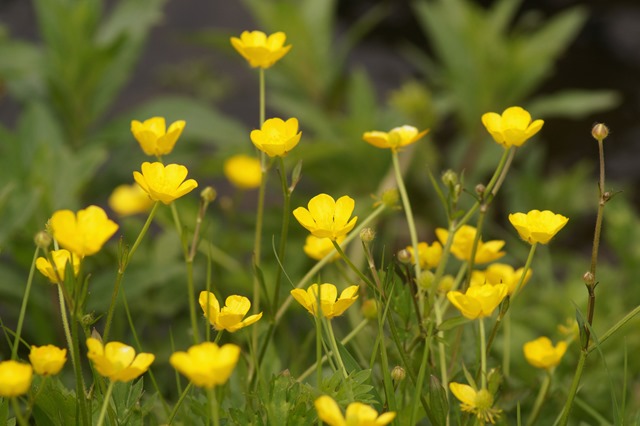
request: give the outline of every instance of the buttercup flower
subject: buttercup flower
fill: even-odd
[[[539,338],[524,344],[523,349],[526,360],[534,367],[539,368],[549,369],[557,366],[560,362],[567,349],[567,342],[561,341],[554,347],[550,339],[546,337],[539,337]]]
[[[232,36],[230,40],[232,45],[249,63],[251,67],[259,67],[265,69],[269,68],[276,62],[289,52],[292,46],[284,46],[286,35],[282,32],[277,32],[268,36],[264,33],[260,31],[244,31],[239,38]]]
[[[487,317],[491,315],[495,309],[507,295],[508,289],[507,285],[503,284],[498,284],[494,285],[486,284],[485,285],[471,286],[464,293],[457,291],[449,291],[446,296],[452,304],[461,312],[463,316],[469,319],[474,319]]]
[[[172,151],[186,124],[183,120],[176,121],[170,125],[167,131],[164,117],[154,117],[141,122],[134,119],[131,123],[131,131],[146,155],[155,156],[160,156],[168,154]]]
[[[74,275],[78,274],[80,266],[80,256],[73,256],[67,249],[53,250],[51,254],[54,264],[53,266],[46,257],[37,257],[36,264],[37,269],[53,283],[56,284],[64,280],[65,276],[66,265],[69,263],[73,263]]]
[[[338,404],[330,397],[325,395],[317,398],[314,404],[319,418],[330,426],[383,426],[391,423],[397,414],[394,412],[387,412],[379,416],[376,410],[371,406],[358,402],[353,402],[347,407],[346,416],[343,416]]]
[[[291,296],[313,315],[317,315],[318,311],[317,301],[320,297],[322,315],[329,319],[342,315],[355,301],[358,297],[359,286],[355,285],[351,286],[342,291],[339,298],[337,296],[337,289],[335,285],[326,283],[320,285],[316,284],[312,284],[306,291],[302,289],[295,289],[291,291]]]
[[[80,257],[92,255],[99,251],[107,240],[117,231],[118,225],[109,219],[103,209],[97,206],[92,205],[83,210],[79,210],[76,214],[69,210],[60,210],[55,212],[50,219],[50,224],[54,238],[58,241],[59,245]]]
[[[115,382],[127,382],[132,381],[146,372],[155,359],[155,355],[148,353],[141,353],[136,356],[135,349],[120,342],[110,342],[105,345],[99,340],[95,338],[88,338],[86,342],[89,350],[87,356],[93,363],[94,367],[99,374]]]
[[[243,190],[259,188],[262,178],[262,173],[260,161],[256,158],[245,155],[235,155],[226,160],[223,167],[224,174],[231,183],[238,188]]]
[[[33,370],[31,365],[11,360],[0,362],[0,397],[8,398],[20,396],[28,392],[30,387],[33,375]]]
[[[195,386],[211,389],[215,386],[226,383],[233,371],[238,361],[241,351],[239,346],[232,344],[226,344],[221,347],[214,343],[210,342],[203,343],[190,347],[187,352],[176,352],[170,356],[170,361],[171,365],[182,374],[188,378]]]
[[[440,261],[442,254],[442,245],[436,241],[430,245],[425,242],[418,243],[418,250],[419,264],[420,268],[425,269],[431,269],[437,267]],[[414,258],[413,247],[411,246],[407,246],[406,249],[411,256],[411,262],[414,263],[415,262]]]
[[[150,210],[154,203],[149,197],[149,195],[137,184],[123,184],[115,188],[108,200],[109,207],[116,213],[121,216],[128,216],[146,212]]]
[[[298,120],[295,118],[289,118],[286,122],[279,118],[272,118],[266,120],[262,125],[260,130],[253,130],[250,134],[251,141],[259,150],[264,152],[270,157],[285,156],[297,145],[301,137],[301,132],[298,131]]]
[[[520,146],[539,131],[544,124],[544,120],[536,120],[532,122],[529,112],[520,107],[515,106],[506,109],[501,115],[491,112],[483,114],[482,118],[482,122],[495,141],[506,148],[513,146]]]
[[[389,132],[375,131],[365,132],[363,135],[363,140],[376,147],[381,148],[388,148],[393,151],[397,151],[401,148],[417,141],[429,132],[429,129],[419,132],[418,129],[412,126],[404,125],[404,126],[393,128]]]
[[[197,182],[193,179],[184,180],[189,172],[185,166],[176,164],[170,164],[166,166],[159,162],[150,163],[145,161],[141,166],[142,173],[134,171],[133,176],[138,185],[148,194],[151,200],[163,202],[166,205],[190,192],[198,186]]]
[[[336,202],[331,196],[324,194],[319,194],[311,199],[308,204],[308,209],[301,207],[296,208],[293,213],[298,222],[315,236],[319,238],[329,238],[335,241],[339,237],[345,235],[353,229],[357,220],[357,216],[349,220],[354,208],[355,203],[353,199],[347,196],[340,197]]]
[[[244,317],[251,307],[251,303],[248,298],[242,296],[234,295],[227,297],[225,302],[225,306],[221,309],[218,301],[215,295],[210,292],[202,291],[199,296],[199,303],[211,325],[217,330],[226,330],[230,332],[234,332],[242,328],[257,322],[262,316],[262,311],[258,314],[252,315],[243,320]]]
[[[63,367],[67,359],[66,356],[67,350],[52,345],[48,345],[39,347],[32,345],[30,350],[29,359],[35,373],[44,376],[55,375],[59,373]]]
[[[474,414],[480,421],[495,424],[495,421],[499,416],[502,410],[496,408],[492,408],[494,403],[494,397],[488,390],[482,389],[478,391],[469,385],[453,382],[449,384],[450,390],[461,403],[461,411],[468,412]]]
[[[532,244],[537,243],[546,244],[565,226],[569,219],[566,217],[552,212],[548,210],[541,211],[537,210],[530,210],[527,214],[521,213],[509,214],[509,221],[516,229],[522,239]]]
[[[330,253],[335,250],[335,248],[330,238],[319,238],[313,235],[308,235],[305,241],[305,246],[304,244],[303,251],[311,258],[317,260],[321,260]],[[337,243],[340,245],[345,238],[344,234],[336,239]],[[332,260],[338,259],[340,254],[336,253],[333,257]]]
[[[473,271],[471,279],[471,286],[475,286],[479,285],[488,284],[494,285],[499,284],[504,284],[508,286],[508,295],[512,295],[515,290],[517,285],[521,278],[525,268],[520,268],[516,270],[510,265],[499,263],[493,263],[484,271]],[[529,268],[520,289],[528,282],[532,274],[532,270]]]
[[[463,225],[454,235],[451,251],[458,260],[467,261],[470,259],[474,240],[477,232],[475,227],[467,225]],[[501,250],[505,243],[501,240],[493,240],[486,242],[478,241],[474,263],[479,264],[491,262],[500,258],[506,254]],[[439,227],[435,232],[441,243],[445,244],[448,237],[448,230]]]

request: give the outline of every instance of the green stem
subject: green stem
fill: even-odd
[[[344,378],[347,379],[348,373],[344,364],[340,353],[338,348],[336,339],[333,330],[332,323],[330,319],[326,319],[326,329],[329,340],[330,345],[332,349],[333,355],[336,361],[342,372]]]
[[[281,235],[278,254],[279,258],[278,261],[282,266],[284,264],[286,244],[287,240],[290,217],[291,213],[290,208],[290,199],[291,193],[288,186],[284,161],[282,157],[278,157],[280,170],[280,174],[283,194],[283,203],[284,207],[283,211]],[[282,272],[282,267],[277,267],[272,311],[274,315],[277,312],[279,300],[281,282]]]
[[[20,426],[28,426],[28,424],[26,420],[22,415],[19,405],[17,397],[13,397],[12,396],[11,401],[15,416],[16,416],[17,422]]]
[[[552,375],[549,371],[546,371],[545,377],[539,391],[531,413],[527,421],[526,426],[530,426],[535,423],[540,413],[540,411],[546,399],[550,387]]]
[[[588,354],[601,345],[607,340],[635,316],[640,313],[640,306],[637,306],[620,320],[600,337],[597,342],[589,346],[587,353]]]
[[[192,386],[192,382],[190,382],[185,388],[182,392],[168,419],[167,424],[171,425],[178,411],[186,396],[190,390]]]
[[[63,327],[69,350],[73,367],[75,368],[76,364],[75,354],[73,348],[70,328],[66,311],[66,307],[64,301],[64,296],[60,284],[57,285],[58,289],[59,305]]]
[[[98,420],[97,426],[102,426],[104,422],[104,420],[106,416],[107,409],[109,405],[110,400],[114,385],[115,381],[110,381],[103,403]]]
[[[80,304],[80,300],[82,296],[81,292],[76,290],[74,293],[73,311],[71,313],[72,322],[71,323],[71,331],[73,356],[77,361],[74,366],[74,370],[76,383],[76,400],[79,407],[81,423],[79,424],[90,425],[90,416],[87,409],[86,394],[81,362],[79,344],[79,331],[78,327],[80,314],[79,315]],[[76,289],[78,284],[76,282]]]
[[[187,287],[189,303],[190,312],[191,328],[192,328],[194,344],[200,344],[200,339],[198,323],[196,312],[195,299],[195,295],[193,275],[193,262],[194,261],[187,259],[186,263],[187,269]]]
[[[538,242],[534,242],[531,246],[522,274],[511,296],[511,303],[515,299],[523,285],[528,272],[530,269],[533,259],[537,246]]]
[[[584,350],[580,350],[580,355],[571,386],[568,395],[565,405],[562,412],[562,416],[559,423],[560,426],[566,426],[568,422],[570,413],[574,400],[576,396],[579,384],[583,371],[588,352]]]
[[[505,377],[510,377],[510,366],[511,344],[511,315],[507,312],[504,319],[503,336],[503,373]],[[493,329],[492,331],[492,337],[493,335]]]
[[[481,234],[488,205],[483,203],[480,208],[480,212],[478,218],[476,226],[476,231],[472,245],[470,256],[468,260],[467,288],[470,286],[473,269],[478,246],[481,238]]]
[[[348,257],[344,252],[336,240],[332,240],[334,247],[343,260],[345,261],[352,271],[353,271],[368,285],[373,287],[374,285],[368,277],[354,265]]]
[[[481,389],[487,389],[486,377],[487,379],[487,371],[486,348],[486,339],[484,321],[483,317],[478,319],[479,323],[480,346],[481,368]]]
[[[36,260],[39,254],[40,249],[39,246],[36,246],[26,286],[25,292],[23,298],[18,321],[14,342],[12,349],[12,354],[11,359],[16,361],[19,346],[22,329],[29,297],[32,285],[34,275],[35,267]]]
[[[217,399],[214,392],[213,388],[207,388],[207,395],[211,408],[210,415],[213,420],[214,426],[220,426],[219,413],[219,409]]]
[[[433,323],[429,323],[429,329],[425,338],[425,343],[420,367],[417,379],[415,395],[412,404],[411,416],[410,420],[408,424],[413,425],[417,424],[416,420],[418,409],[418,402],[421,400],[422,390],[428,364],[428,358],[430,345],[431,343],[433,327]]]

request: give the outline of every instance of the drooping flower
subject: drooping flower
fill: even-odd
[[[212,326],[217,330],[226,330],[230,332],[234,332],[238,330],[254,323],[261,319],[263,313],[255,314],[243,319],[251,307],[251,303],[248,298],[241,296],[233,295],[226,298],[225,305],[221,310],[218,300],[214,294],[206,291],[202,291],[199,296],[199,303],[206,317]]]
[[[311,234],[307,236],[303,250],[310,258],[320,261],[331,252],[335,251],[335,248],[330,238],[319,238]],[[345,238],[344,234],[335,240],[340,245]],[[339,254],[335,253],[331,260],[339,259]]]
[[[148,212],[153,206],[154,202],[150,199],[148,194],[137,184],[122,184],[115,188],[108,200],[109,207],[116,213],[121,216],[128,216]]]
[[[211,389],[215,386],[226,383],[233,371],[238,361],[240,354],[240,347],[234,344],[226,344],[220,347],[216,344],[211,342],[205,342],[190,347],[187,352],[176,352],[171,355],[170,360],[171,365],[182,374],[188,378],[195,386]]]
[[[473,414],[482,422],[495,424],[495,420],[498,418],[502,411],[501,409],[493,408],[494,398],[492,394],[486,389],[477,390],[468,385],[454,382],[449,384],[449,388],[454,395],[461,403],[461,411],[468,412]]]
[[[357,220],[357,216],[349,219],[354,209],[355,203],[353,199],[347,196],[340,197],[337,201],[327,194],[319,194],[311,199],[308,204],[308,209],[301,207],[296,208],[293,213],[298,222],[315,236],[319,238],[329,238],[336,241],[338,237],[345,235],[353,229]]]
[[[136,355],[135,349],[120,342],[110,342],[105,345],[98,339],[92,337],[87,339],[86,343],[89,350],[87,356],[92,362],[97,372],[102,376],[108,378],[112,381],[117,382],[127,382],[132,381],[146,372],[155,359],[154,355],[150,353],[140,353]]]
[[[60,210],[55,212],[50,219],[50,224],[54,238],[58,241],[59,245],[80,257],[92,255],[99,251],[107,240],[117,231],[118,225],[109,219],[103,209],[97,206],[92,205],[75,213],[70,210]]]
[[[15,361],[9,360],[0,362],[0,397],[9,398],[16,397],[27,393],[31,385],[33,374],[33,369],[31,365],[22,363]]]
[[[324,395],[315,400],[314,404],[319,418],[330,426],[383,426],[392,422],[396,415],[396,412],[389,412],[378,415],[377,411],[369,405],[358,402],[354,402],[348,405],[345,417],[334,399],[326,395]]]
[[[470,259],[474,241],[477,231],[475,227],[468,225],[463,225],[454,235],[451,251],[458,260],[467,261]],[[485,242],[479,240],[476,250],[474,264],[481,264],[494,261],[505,255],[505,252],[500,251],[506,242],[499,240],[493,240]],[[443,228],[439,228],[435,231],[440,242],[444,245],[448,237],[448,231]]]
[[[422,242],[418,243],[418,252],[419,264],[420,268],[425,269],[431,269],[437,267],[440,262],[442,254],[442,246],[439,242],[435,241],[430,246],[427,242]],[[415,263],[413,250],[413,246],[407,246],[406,249],[411,256],[411,263]]]
[[[544,121],[539,119],[532,122],[529,112],[518,106],[506,108],[502,115],[492,112],[483,114],[482,118],[482,122],[495,141],[506,148],[513,146],[519,147],[542,128]]]
[[[284,157],[299,143],[302,133],[298,131],[298,120],[295,118],[290,118],[286,121],[279,118],[272,118],[266,120],[262,125],[261,129],[251,131],[250,136],[251,140],[256,147],[265,153],[270,157]]]
[[[562,215],[554,213],[548,210],[541,211],[537,210],[532,210],[527,213],[515,213],[509,215],[509,221],[516,229],[522,239],[532,244],[537,243],[546,244],[565,226],[569,219]]]
[[[30,350],[29,359],[35,373],[44,376],[55,375],[59,373],[62,369],[67,360],[66,356],[67,350],[63,348],[59,348],[53,345],[47,345],[39,347],[32,345]]]
[[[555,347],[549,338],[543,336],[524,344],[523,349],[526,360],[533,366],[537,368],[549,369],[554,367],[559,364],[567,349],[567,342],[561,340]]]
[[[244,155],[234,155],[225,161],[223,167],[224,174],[231,183],[239,189],[245,190],[258,188],[260,186],[262,178],[262,168],[260,162],[257,158]]]
[[[244,31],[239,38],[232,36],[230,40],[233,47],[249,62],[250,66],[255,68],[259,67],[265,69],[269,68],[276,62],[289,52],[291,45],[285,46],[286,36],[284,32],[277,32],[268,36],[264,33],[260,31]]]
[[[313,284],[306,290],[300,289],[291,290],[291,294],[294,298],[298,302],[313,315],[318,315],[318,298],[320,298],[322,315],[329,319],[342,315],[355,301],[358,297],[358,293],[359,287],[356,285],[350,286],[343,290],[338,299],[337,294],[337,289],[335,285],[326,283],[321,285]]]
[[[198,186],[197,182],[193,179],[185,180],[189,171],[185,166],[176,164],[170,164],[166,166],[159,162],[150,163],[145,161],[141,166],[142,173],[134,171],[133,176],[138,185],[148,194],[152,201],[160,201],[166,205],[183,196],[190,192]]]
[[[365,132],[363,135],[363,140],[376,147],[396,151],[405,146],[412,144],[420,139],[429,132],[429,129],[419,132],[417,128],[407,125],[394,128],[388,132],[376,131]]]
[[[154,117],[141,122],[134,119],[131,123],[131,131],[146,155],[155,156],[160,156],[168,154],[172,151],[186,124],[183,120],[176,121],[170,125],[167,131],[165,118],[161,117]]]
[[[488,284],[474,286],[468,287],[465,293],[457,291],[448,291],[447,296],[448,300],[461,312],[463,316],[469,319],[474,319],[487,317],[491,315],[496,307],[500,304],[507,295],[508,289],[507,285],[503,284],[498,284],[494,285]]]
[[[506,284],[508,287],[508,295],[512,295],[521,278],[525,268],[520,268],[516,270],[510,265],[499,263],[494,263],[487,267],[486,271],[480,271],[474,270],[471,279],[471,286],[487,284],[495,285],[498,284]],[[520,289],[531,279],[532,271],[530,268],[527,272]]]
[[[65,276],[66,265],[69,263],[73,263],[74,276],[78,274],[80,267],[80,256],[72,256],[71,252],[65,249],[51,251],[51,255],[54,265],[52,265],[46,257],[38,257],[36,261],[36,266],[39,271],[53,283],[56,284],[64,280]]]

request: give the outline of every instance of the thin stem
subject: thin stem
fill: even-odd
[[[12,354],[11,359],[16,360],[18,351],[23,324],[26,312],[26,309],[32,285],[35,268],[35,264],[40,250],[39,246],[36,246],[25,290],[19,315],[14,342],[12,349]]]
[[[599,338],[597,343],[591,344],[587,350],[588,354],[601,345],[607,340],[635,316],[640,313],[640,306],[637,306],[620,320],[613,326],[608,330]]]
[[[23,417],[19,406],[18,399],[17,397],[13,397],[12,396],[11,401],[15,416],[16,416],[17,422],[20,426],[28,426],[28,424],[27,420]]]
[[[336,240],[332,240],[334,247],[338,253],[341,257],[354,272],[367,284],[371,286],[374,285],[368,277],[357,268],[344,252]]]
[[[190,314],[191,325],[193,336],[194,344],[200,344],[200,339],[199,330],[195,304],[195,295],[193,275],[193,261],[187,259],[186,263],[187,269],[187,289],[189,302]]]
[[[486,379],[487,373],[486,375],[487,370],[486,351],[486,339],[484,321],[483,317],[478,319],[479,323],[480,346],[481,368],[481,389],[486,389],[487,387]]]
[[[280,264],[284,264],[285,253],[291,212],[290,211],[290,199],[291,193],[288,186],[284,161],[282,157],[278,157],[283,196],[283,212],[281,234],[278,255]],[[282,267],[277,267],[273,301],[273,306],[272,311],[274,314],[277,312],[279,300],[282,272]]]
[[[540,411],[546,399],[550,387],[552,375],[550,371],[546,371],[544,379],[539,391],[531,413],[527,421],[526,425],[529,426],[533,425],[536,421],[540,413]]]
[[[587,351],[581,349],[580,355],[574,376],[568,395],[565,405],[562,412],[562,416],[559,423],[560,426],[566,426],[568,422],[570,413],[577,391],[588,353]]]
[[[66,307],[64,301],[64,296],[60,284],[57,284],[58,289],[59,305],[63,327],[67,344],[71,358],[72,364],[75,368],[76,363],[75,354],[73,348],[70,328],[66,311]]]
[[[488,205],[483,203],[480,208],[480,212],[478,218],[476,226],[476,231],[472,245],[470,256],[468,260],[467,288],[470,286],[473,269],[478,246],[481,238],[481,234]]]
[[[98,420],[97,426],[102,426],[103,423],[106,416],[107,409],[109,405],[110,400],[114,385],[115,381],[110,381],[103,403]]]
[[[332,349],[333,355],[337,362],[337,363],[341,370],[345,379],[348,377],[348,373],[344,364],[338,348],[337,343],[333,330],[331,320],[327,318],[326,323],[327,324],[326,328],[329,340],[329,343]]]
[[[190,390],[192,386],[192,382],[189,382],[189,383],[182,392],[168,419],[167,424],[171,425],[178,411],[186,396]]]
[[[426,372],[428,364],[428,360],[429,350],[431,342],[432,336],[432,329],[433,323],[430,323],[428,332],[425,340],[423,354],[419,371],[416,384],[416,390],[414,398],[412,404],[411,416],[410,420],[408,424],[413,425],[417,424],[416,420],[418,408],[418,402],[421,398],[423,385]]]
[[[538,243],[536,242],[531,245],[531,246],[522,274],[511,296],[511,303],[515,298],[515,297],[519,295],[520,290],[522,287],[526,278],[528,271],[530,270],[533,259]]]
[[[511,334],[511,315],[507,312],[504,319],[503,336],[503,373],[506,378],[510,376]],[[494,336],[492,331],[492,342]],[[496,325],[498,322],[496,320]]]
[[[214,392],[213,388],[207,388],[207,395],[211,409],[210,415],[213,420],[214,426],[220,426],[219,413],[219,409],[217,399]]]

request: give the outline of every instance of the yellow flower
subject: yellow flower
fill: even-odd
[[[552,212],[548,210],[541,211],[537,210],[530,210],[527,214],[521,213],[509,214],[509,220],[516,229],[522,239],[532,244],[537,243],[546,244],[565,226],[569,219],[566,217]]]
[[[55,375],[59,373],[63,367],[67,359],[66,357],[67,349],[62,349],[52,345],[48,345],[39,347],[32,345],[30,350],[29,359],[35,373],[44,376]]]
[[[467,225],[463,225],[454,235],[451,251],[458,260],[467,261],[470,259],[474,240],[477,232],[475,227]],[[506,254],[501,250],[505,243],[501,240],[492,240],[485,243],[481,239],[478,243],[474,263],[479,264],[491,262],[500,258]],[[448,230],[439,227],[435,232],[441,243],[445,244],[448,237]]]
[[[532,122],[529,112],[518,106],[508,108],[500,115],[493,112],[485,113],[482,117],[482,122],[495,141],[506,148],[513,146],[519,147],[526,141],[538,132],[544,124],[544,120],[536,120]]]
[[[357,216],[349,220],[354,208],[355,203],[353,199],[347,196],[340,197],[336,202],[331,196],[325,194],[319,194],[311,199],[308,204],[308,210],[303,207],[296,208],[293,213],[298,222],[315,236],[319,238],[329,238],[337,242],[338,237],[345,235],[353,229],[357,220]]]
[[[176,352],[171,355],[170,360],[171,365],[182,374],[186,376],[196,386],[210,389],[217,385],[221,385],[227,382],[235,367],[239,359],[240,353],[240,347],[233,344],[226,344],[220,347],[216,344],[211,342],[206,342],[190,347],[187,352]]]
[[[440,261],[442,254],[442,245],[436,241],[430,245],[425,242],[418,243],[419,264],[420,268],[425,269],[431,269],[437,267]],[[411,256],[411,263],[415,263],[413,251],[413,246],[407,246],[406,249]]]
[[[346,416],[343,416],[338,404],[331,397],[324,395],[315,400],[314,404],[319,418],[330,426],[383,426],[391,423],[397,414],[394,412],[387,412],[379,416],[376,410],[371,406],[358,402],[353,402],[347,407]]]
[[[330,238],[319,238],[313,235],[308,235],[305,241],[305,246],[304,244],[303,251],[311,258],[317,260],[321,260],[330,253],[336,250]],[[336,240],[340,245],[345,238],[344,235],[337,238]],[[334,260],[339,258],[339,254],[337,253],[331,258]]]
[[[88,338],[86,342],[89,350],[87,356],[93,363],[94,367],[99,374],[115,382],[127,382],[132,381],[146,372],[155,359],[155,355],[148,353],[141,353],[136,356],[135,349],[120,342],[110,342],[105,345],[99,340],[95,338]]]
[[[154,203],[149,197],[149,195],[137,184],[123,184],[115,188],[108,200],[109,207],[116,213],[121,216],[128,216],[146,212],[150,210]]]
[[[475,414],[478,420],[482,422],[494,424],[496,419],[501,414],[502,410],[492,407],[494,403],[494,397],[488,390],[482,389],[478,391],[469,385],[453,382],[449,384],[450,390],[461,403],[461,410],[470,413]]]
[[[457,291],[449,291],[446,296],[452,304],[468,319],[476,319],[490,316],[494,310],[502,301],[507,296],[508,288],[506,284],[498,284],[494,285],[488,284],[472,286],[467,289],[465,293]]]
[[[258,314],[252,315],[243,320],[244,317],[251,307],[251,303],[248,298],[242,296],[234,295],[227,297],[225,302],[225,306],[221,309],[218,301],[215,295],[210,292],[202,291],[199,296],[199,303],[210,323],[217,330],[226,330],[230,332],[234,332],[242,328],[257,322],[262,316],[262,311]]]
[[[31,365],[17,362],[17,361],[11,360],[0,362],[0,397],[8,398],[20,396],[27,393],[30,387],[33,375],[33,370]]]
[[[301,132],[298,131],[298,120],[295,118],[289,118],[286,122],[279,118],[272,118],[266,120],[262,125],[261,130],[253,130],[250,134],[251,141],[259,150],[264,152],[270,157],[274,157],[278,156],[283,157],[297,145],[301,137]]]
[[[365,132],[363,135],[363,140],[376,147],[386,149],[384,148],[389,148],[393,151],[397,151],[401,148],[417,141],[429,132],[429,129],[419,132],[418,129],[412,126],[404,125],[404,126],[393,128],[389,132],[375,131]]]
[[[355,301],[358,297],[359,286],[355,285],[351,286],[342,291],[339,298],[337,296],[337,289],[335,285],[326,283],[320,285],[316,284],[312,284],[306,291],[302,289],[295,289],[291,291],[291,296],[313,315],[317,315],[318,310],[317,303],[320,296],[321,308],[323,316],[329,319],[342,315]],[[321,292],[319,297],[318,292]]]
[[[141,166],[142,173],[135,171],[133,173],[134,179],[153,201],[160,201],[167,205],[176,199],[190,192],[198,186],[197,182],[193,179],[189,179],[185,181],[188,171],[186,167],[182,165],[174,164],[164,165],[159,162],[150,163],[145,161]]]
[[[55,212],[50,219],[50,225],[52,230],[53,236],[58,242],[60,246],[81,257],[92,255],[99,251],[107,240],[117,231],[118,225],[109,219],[103,209],[93,205],[79,211],[75,214],[69,210],[60,210]]]
[[[262,170],[260,162],[261,161],[256,158],[245,155],[235,155],[226,160],[223,167],[224,173],[228,180],[235,186],[240,189],[254,189],[260,186],[262,178]]]
[[[54,264],[53,266],[46,257],[37,257],[36,264],[37,269],[53,283],[56,284],[65,279],[65,271],[67,263],[73,263],[74,275],[78,274],[80,267],[80,256],[74,256],[67,250],[61,249],[52,251],[51,254]]]
[[[155,156],[160,156],[168,154],[172,151],[186,124],[185,121],[181,120],[172,123],[167,131],[164,117],[154,117],[141,122],[134,119],[131,123],[131,131],[146,155]]]
[[[539,338],[524,344],[523,349],[526,360],[534,367],[548,369],[555,367],[559,364],[567,349],[567,342],[561,341],[554,347],[550,339],[546,337],[539,337]]]
[[[484,271],[473,271],[471,279],[471,286],[487,284],[495,285],[498,284],[506,284],[508,287],[508,295],[512,295],[521,278],[525,268],[520,268],[516,270],[510,265],[499,263],[493,263]],[[529,268],[520,289],[528,282],[532,274],[532,270]]]
[[[259,67],[265,69],[269,68],[291,50],[292,45],[284,46],[286,35],[282,32],[277,32],[268,36],[264,33],[260,31],[244,31],[239,38],[232,36],[230,40],[232,45],[249,63],[251,67]]]

